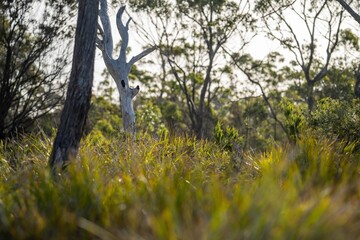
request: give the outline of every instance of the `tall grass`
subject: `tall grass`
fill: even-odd
[[[343,144],[326,139],[319,139],[308,135],[299,140],[295,145],[275,146],[262,155],[240,155],[227,151],[210,141],[200,141],[187,137],[163,137],[157,140],[145,135],[140,137],[134,144],[127,144],[115,138],[109,139],[95,133],[87,138],[82,145],[80,155],[66,171],[54,181],[47,166],[47,159],[52,142],[43,136],[27,137],[20,142],[2,144],[0,154],[0,239],[299,239],[351,239],[360,238],[360,177],[359,156],[348,147],[344,149]]]

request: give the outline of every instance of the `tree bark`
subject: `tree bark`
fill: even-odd
[[[121,43],[120,53],[118,59],[114,59],[112,56],[113,50],[113,44],[110,20],[108,14],[107,0],[101,0],[99,16],[101,21],[102,27],[99,27],[99,38],[97,38],[97,47],[101,50],[106,67],[116,84],[119,92],[124,132],[132,137],[133,141],[135,137],[135,127],[136,117],[133,105],[133,99],[139,91],[139,86],[132,88],[129,85],[128,76],[130,72],[132,65],[156,49],[156,46],[151,47],[143,51],[137,55],[131,58],[129,62],[127,62],[126,50],[128,46],[129,36],[128,32],[131,19],[130,17],[124,25],[122,18],[126,6],[121,6],[116,15],[116,24],[122,40]]]
[[[311,113],[313,111],[315,103],[314,92],[314,83],[313,81],[309,81],[307,84],[307,101],[308,109]]]
[[[354,94],[356,98],[360,99],[360,64],[356,74],[356,80],[354,88]]]
[[[78,11],[77,27],[76,31],[72,67],[65,104],[61,116],[60,125],[54,142],[52,151],[49,162],[51,168],[53,173],[63,169],[69,164],[70,160],[76,157],[90,106],[92,84],[93,82],[94,61],[96,46],[95,48],[97,26],[98,8],[98,0],[79,0]]]

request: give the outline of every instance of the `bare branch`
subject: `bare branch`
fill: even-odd
[[[278,9],[275,9],[271,4],[270,2],[270,6],[272,11],[266,14],[262,14],[264,15],[262,17],[264,18],[270,16],[275,13],[279,13],[277,12],[282,11],[293,5],[296,1],[296,0],[293,1],[288,4],[280,6]]]
[[[122,17],[125,10],[126,6],[121,6],[123,7],[120,7],[117,13],[116,18],[116,22],[119,33],[121,33],[123,29],[124,27],[125,29],[125,26],[122,21]]]
[[[331,40],[331,24],[329,21],[329,27],[330,31],[329,32],[329,36],[327,50],[326,49],[327,54],[326,61],[320,72],[314,77],[313,81],[315,82],[319,81],[324,78],[327,73],[327,69],[330,62],[331,57],[337,46],[339,41],[340,36],[341,26],[343,18],[343,11],[341,11],[340,14],[339,20],[335,35],[335,39],[332,45],[333,46],[330,46],[332,41]]]
[[[309,81],[310,81],[310,72],[311,66],[313,62],[315,53],[315,34],[316,22],[319,17],[319,16],[327,4],[327,1],[324,1],[324,2],[321,6],[318,12],[315,14],[312,26],[312,29],[310,33],[309,31],[311,41],[310,44],[310,52],[309,59],[308,63],[305,68],[305,72],[306,80]],[[329,31],[331,31],[331,26],[329,26]]]
[[[116,22],[118,30],[122,40],[121,42],[121,46],[120,51],[119,60],[123,62],[126,62],[126,50],[128,46],[129,37],[128,30],[128,25],[130,21],[130,20],[126,23],[126,27],[123,23],[122,20],[122,16],[124,12],[126,7],[124,6],[122,6],[118,11],[116,17]]]
[[[130,17],[127,22],[126,25],[127,30],[128,29],[130,21],[133,19]]]
[[[130,88],[131,94],[131,98],[133,99],[138,93],[140,89],[139,86],[136,86],[136,88]]]
[[[167,59],[173,74],[180,87],[180,88],[185,95],[186,99],[187,106],[189,111],[189,116],[191,121],[194,126],[196,125],[197,110],[195,105],[190,95],[185,82],[186,80],[186,75],[185,71],[172,60],[168,57],[167,58]],[[175,65],[183,74],[183,79],[181,79],[176,69],[175,70]]]
[[[112,59],[113,45],[112,35],[111,28],[111,24],[109,19],[108,12],[107,0],[101,0],[100,5],[100,9],[99,14],[102,25],[102,29],[100,28],[98,28],[102,37],[103,37],[103,43],[105,52],[103,51],[108,58]]]
[[[270,31],[269,31],[271,35],[272,36],[276,39],[280,41],[280,43],[284,44],[294,55],[296,59],[296,60],[301,67],[304,68],[305,64],[305,58],[301,50],[301,45],[299,40],[293,28],[280,13],[276,12],[273,6],[271,4],[270,6],[271,8],[280,20],[285,24],[293,38],[296,44],[296,47],[293,46],[287,43],[282,39],[278,37]],[[265,20],[266,27],[270,30],[271,28]]]
[[[134,63],[138,61],[142,58],[146,56],[152,52],[159,47],[156,46],[153,46],[143,51],[139,54],[131,58],[131,59],[128,64],[129,68],[130,70],[130,68]]]

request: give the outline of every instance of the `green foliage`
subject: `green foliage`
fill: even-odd
[[[67,20],[71,11],[68,7],[69,1],[66,3],[56,0],[52,0],[51,4],[34,0],[27,0],[25,1],[3,1],[0,5],[0,99],[0,138],[2,139],[14,137],[19,134],[29,131],[34,126],[34,122],[39,119],[58,108],[63,98],[65,91],[66,81],[64,78],[65,69],[68,64],[69,48],[69,40],[68,35],[73,31]]]
[[[248,118],[252,118],[253,119],[252,124],[256,126],[260,124],[266,119],[268,114],[265,106],[263,102],[264,101],[257,100],[259,101],[253,101],[249,103],[246,107],[244,111],[244,117],[250,119]]]
[[[318,94],[320,99],[323,98],[329,98],[342,100],[349,101],[354,98],[353,85],[355,78],[354,74],[355,70],[348,67],[342,66],[342,62],[343,61],[339,60],[339,66],[330,68],[327,75],[321,83],[321,90]]]
[[[342,30],[340,34],[341,36],[341,42],[345,45],[347,44],[354,49],[358,51],[359,49],[359,37],[354,34],[351,30],[352,29],[344,29],[346,30]]]
[[[348,239],[359,235],[359,189],[355,187],[359,180],[359,155],[344,153],[342,144],[324,139],[317,139],[310,134],[299,138],[295,146],[275,147],[260,156],[245,154],[239,161],[239,168],[233,168],[230,153],[217,143],[186,138],[172,138],[164,137],[159,141],[142,135],[134,144],[121,143],[118,138],[103,138],[94,143],[92,135],[82,145],[79,159],[70,165],[66,172],[54,180],[50,175],[47,163],[51,140],[37,136],[24,138],[23,142],[11,143],[21,149],[17,154],[23,165],[15,171],[7,165],[7,150],[0,145],[1,167],[0,184],[0,239],[192,239],[196,238],[203,239]]]
[[[345,101],[336,100],[334,99],[326,98],[319,101],[317,107],[315,111],[311,113],[310,121],[309,126],[318,131],[322,134],[324,134],[330,137],[337,137],[342,140],[350,142],[360,142],[360,135],[359,131],[360,127],[360,101],[356,99],[349,102]]]
[[[113,88],[111,85],[110,80],[110,76],[106,69],[103,70],[102,76],[104,77],[103,81],[102,81],[98,84],[97,91],[101,97],[102,96],[103,96],[105,100],[112,102],[113,100],[113,95],[116,90],[116,88]]]
[[[56,181],[50,176],[47,164],[52,141],[49,137],[53,124],[47,127],[46,134],[41,133],[34,136],[25,136],[20,140],[0,142],[0,239],[350,239],[360,235],[359,198],[359,154],[360,103],[352,99],[351,87],[354,79],[350,69],[341,67],[329,67],[327,76],[315,86],[314,95],[320,100],[312,113],[306,114],[305,108],[298,100],[300,95],[306,98],[302,72],[295,69],[298,63],[294,61],[291,66],[282,66],[285,59],[278,53],[270,53],[264,61],[253,60],[250,54],[231,53],[234,59],[264,91],[278,117],[284,124],[293,142],[281,145],[280,141],[274,144],[273,139],[279,140],[279,124],[271,118],[269,106],[253,92],[250,98],[243,99],[237,95],[237,78],[231,64],[225,62],[227,55],[211,68],[209,92],[204,128],[211,132],[206,140],[199,140],[186,136],[191,126],[186,103],[198,104],[202,86],[206,80],[204,63],[208,62],[206,44],[201,35],[214,34],[213,43],[238,31],[237,25],[251,18],[240,16],[229,19],[240,8],[231,1],[130,1],[128,2],[135,10],[158,11],[154,13],[163,16],[166,24],[168,15],[178,20],[167,37],[173,37],[179,29],[181,33],[172,46],[161,46],[162,53],[180,66],[174,70],[184,78],[176,81],[166,59],[161,74],[157,75],[133,67],[129,77],[140,81],[150,96],[138,96],[136,101],[138,138],[133,142],[125,142],[121,132],[121,117],[119,106],[111,103],[113,90],[105,80],[100,87],[104,97],[94,97],[86,131],[87,135],[78,157],[63,174],[56,177]],[[355,49],[358,39],[350,32],[343,31],[341,40]],[[270,11],[269,1],[258,1],[260,11]],[[186,102],[181,87],[189,89],[192,94]],[[277,6],[294,2],[286,0],[272,2]],[[208,21],[210,8],[214,8],[213,21]],[[284,44],[295,44],[294,40],[283,38]],[[305,44],[303,50],[310,50],[314,45]],[[318,59],[313,60],[321,67]]]
[[[159,106],[161,110],[162,120],[164,123],[167,129],[172,133],[178,133],[185,132],[187,128],[187,127],[184,123],[184,115],[182,112],[182,110],[179,105],[174,102],[170,101],[166,101],[162,102],[159,101]]]
[[[104,119],[102,119],[98,121],[96,125],[96,128],[102,132],[103,132],[110,135],[116,133],[116,131],[113,126],[109,123],[110,122]]]
[[[129,0],[128,2],[129,6],[136,10],[137,11],[148,11],[150,12],[155,10],[163,13],[167,13],[169,7],[169,2],[166,0]],[[118,5],[118,1],[112,0],[112,3],[116,5]]]
[[[99,131],[103,134],[107,136],[119,136],[122,127],[122,123],[120,110],[119,106],[110,102],[102,97],[93,97],[92,104],[90,109],[85,132],[88,134],[92,131]]]
[[[169,122],[171,121],[175,122],[179,121],[182,117],[182,114],[178,106],[174,103],[167,101],[168,102],[164,103],[162,109],[163,107],[162,113],[163,117]]]
[[[286,98],[285,98],[281,101],[280,106],[282,109],[285,119],[285,126],[291,139],[296,140],[299,136],[301,132],[304,128],[306,124],[306,119],[305,114],[306,110],[300,105],[296,105],[288,99]]]
[[[154,104],[150,101],[147,101],[143,103],[145,104],[140,105],[137,109],[137,124],[140,131],[146,132],[150,134],[154,134],[159,135],[167,131],[165,125],[162,121],[162,116],[160,108],[156,105]]]
[[[260,1],[256,1],[255,10],[260,12],[263,13],[268,12],[266,11],[271,11],[274,6],[279,7],[285,8],[288,6],[292,6],[290,5],[294,4],[294,1],[288,0],[279,0],[275,1],[271,0],[262,0]]]
[[[263,98],[258,97],[254,98],[244,99],[240,101],[232,102],[230,106],[221,110],[226,114],[226,118],[219,116],[219,119],[223,121],[224,124],[233,126],[238,132],[242,139],[242,143],[240,145],[245,151],[250,149],[259,152],[263,151],[275,140],[279,140],[283,136],[279,133],[281,129],[277,130],[276,122],[275,124],[270,117],[268,109],[264,106]],[[227,121],[226,122],[221,119],[226,119]]]
[[[243,148],[244,142],[244,141],[243,137],[241,137],[236,129],[232,127],[228,127],[228,126],[223,129],[222,125],[219,121],[217,123],[214,130],[214,138],[217,144],[222,148],[229,151],[234,150],[235,146],[237,148]]]

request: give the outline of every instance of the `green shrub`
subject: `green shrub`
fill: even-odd
[[[154,104],[150,101],[147,101],[147,102],[137,108],[137,125],[140,130],[141,131],[146,132],[150,134],[161,135],[161,133],[163,133],[167,131],[165,125],[162,121],[162,116],[160,108]]]
[[[306,121],[305,110],[302,105],[297,105],[292,102],[289,99],[285,98],[281,101],[280,106],[283,111],[283,112],[285,119],[284,125],[288,132],[288,134],[291,139],[292,140],[296,140],[304,129],[306,125]]]
[[[244,141],[243,137],[241,137],[236,129],[232,127],[227,127],[223,128],[220,122],[217,122],[217,123],[214,130],[214,138],[217,144],[222,148],[226,150],[230,151],[234,149],[234,147],[241,148],[243,148],[244,142]]]
[[[349,102],[347,101],[343,101],[327,98],[326,98],[319,101],[316,108],[314,112],[311,113],[310,122],[310,127],[330,137],[336,136],[341,140],[350,141],[348,142],[360,141],[360,101],[356,99]]]

